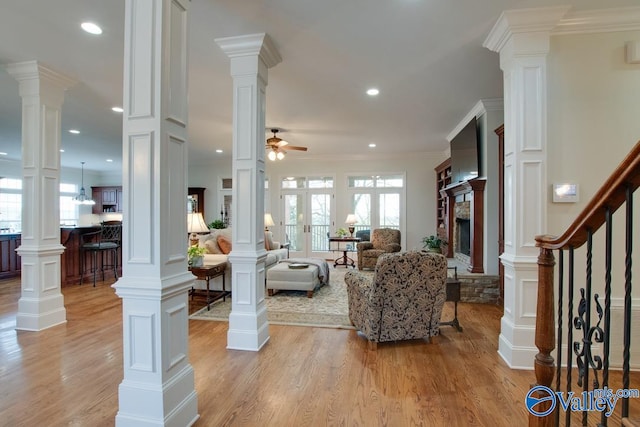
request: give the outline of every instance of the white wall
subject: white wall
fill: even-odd
[[[421,241],[424,236],[435,233],[435,202],[436,196],[434,168],[447,157],[442,153],[417,153],[400,156],[371,156],[359,159],[331,158],[303,158],[296,153],[290,153],[285,160],[275,162],[267,161],[266,174],[270,184],[269,199],[266,204],[271,213],[280,211],[279,188],[279,181],[286,176],[330,175],[335,177],[336,227],[342,227],[339,223],[348,213],[347,175],[352,174],[406,173],[406,230],[403,236],[403,249],[422,249]],[[200,186],[208,189],[205,193],[206,217],[207,223],[218,218],[221,202],[218,196],[220,178],[231,177],[231,160],[217,162],[209,166],[189,166],[189,186]],[[278,235],[279,230],[275,227],[274,232],[279,239],[283,237]]]

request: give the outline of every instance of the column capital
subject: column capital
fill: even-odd
[[[550,34],[569,10],[571,6],[559,6],[544,8],[512,10],[503,11],[482,45],[492,51],[501,53],[504,47],[510,42],[515,42],[514,52],[547,54]]]
[[[5,67],[6,71],[19,82],[36,79],[40,79],[56,86],[64,91],[73,86],[78,82],[76,80],[43,65],[37,61],[34,60],[8,64]]]
[[[264,33],[254,34],[214,39],[227,56],[231,59],[250,56],[259,56],[267,68],[271,68],[282,61],[281,57],[268,34]]]

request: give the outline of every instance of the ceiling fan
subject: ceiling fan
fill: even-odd
[[[272,128],[271,131],[273,133],[273,137],[267,139],[266,144],[266,148],[270,150],[268,153],[268,158],[273,161],[277,159],[278,161],[284,158],[286,151],[291,150],[303,151],[307,151],[307,147],[289,145],[288,142],[276,136],[280,129]]]

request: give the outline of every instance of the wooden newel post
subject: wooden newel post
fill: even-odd
[[[550,388],[554,376],[555,368],[554,360],[551,354],[555,347],[554,282],[554,273],[555,259],[552,250],[541,247],[538,259],[538,285],[536,317],[535,344],[539,351],[535,358],[534,367],[536,378],[536,385],[543,385]],[[554,412],[544,417],[529,415],[529,427],[552,426],[554,421]],[[545,407],[539,406],[535,409],[542,412]]]

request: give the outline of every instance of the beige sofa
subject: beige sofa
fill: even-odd
[[[207,234],[199,235],[199,246],[205,248],[206,252],[203,261],[205,265],[223,262],[227,262],[227,268],[225,274],[225,286],[226,290],[231,290],[231,265],[228,261],[228,255],[232,248],[231,244],[232,236],[232,228],[224,229],[213,229]],[[266,230],[265,235],[265,248],[267,251],[267,256],[265,260],[265,266],[267,270],[276,265],[280,260],[288,258],[288,249],[283,247],[279,242],[274,242],[272,232]],[[215,278],[211,284],[211,289],[222,290],[222,282],[221,278]],[[197,287],[202,287],[202,284],[196,283]]]

